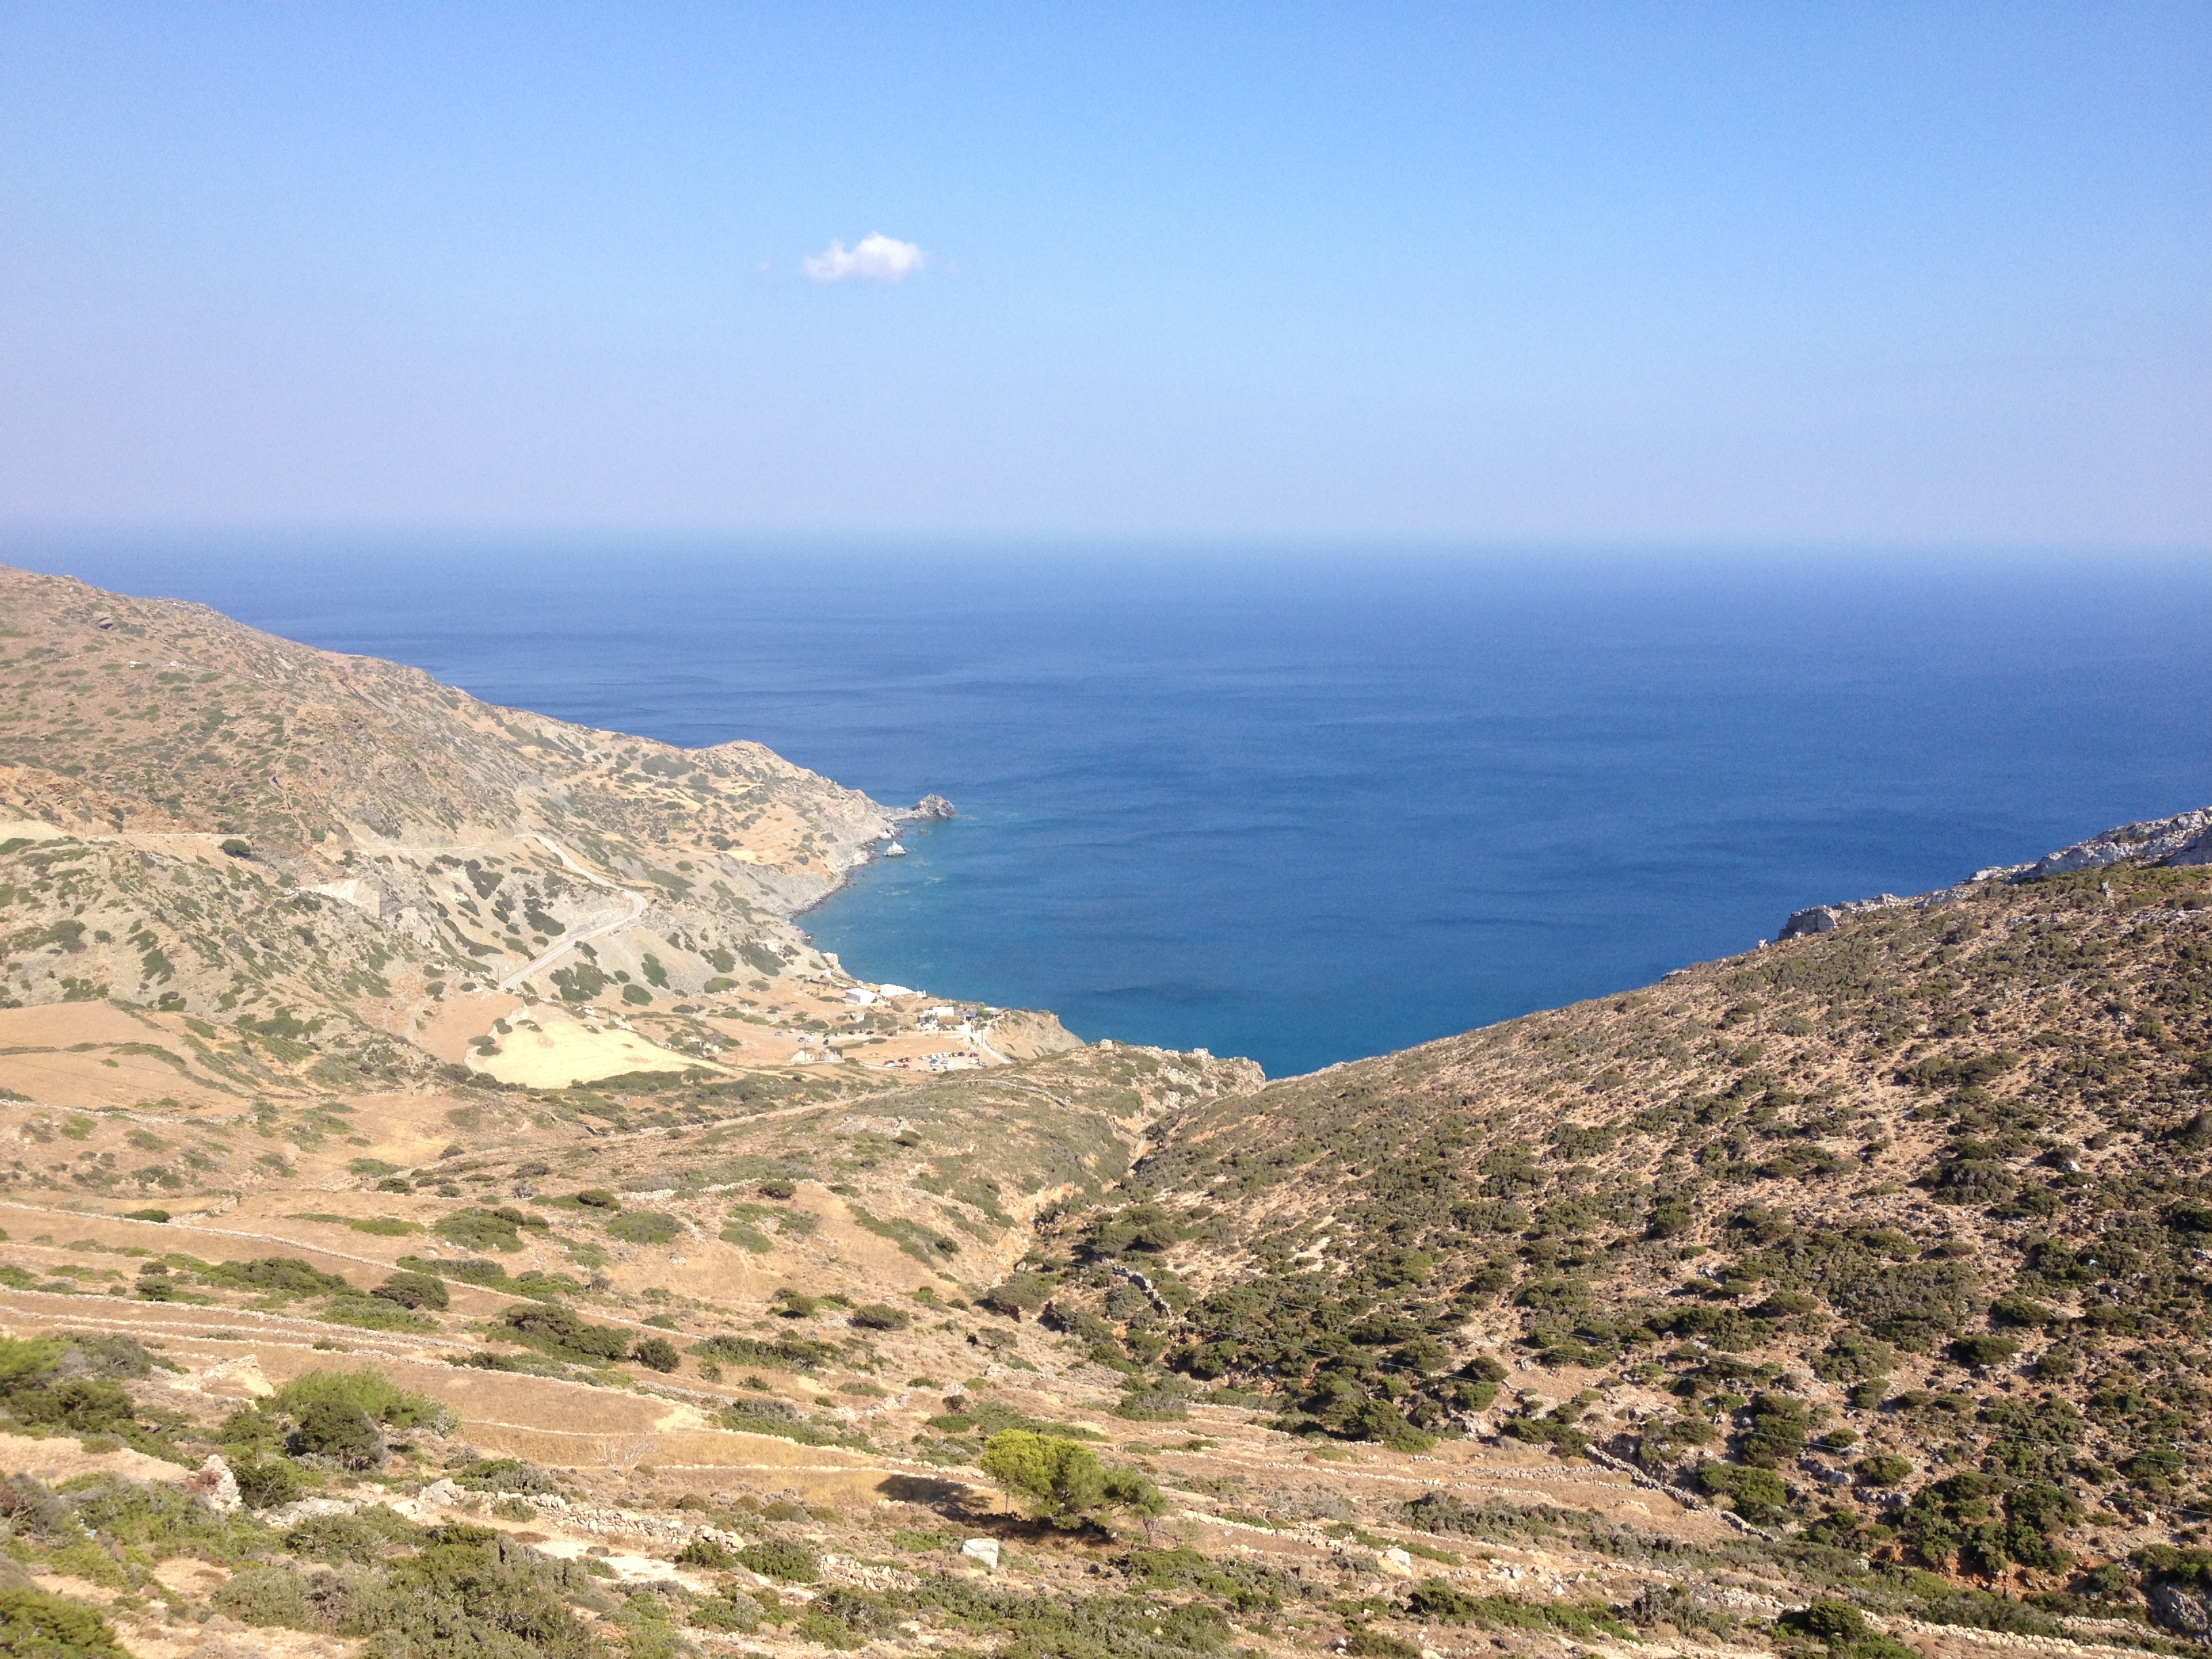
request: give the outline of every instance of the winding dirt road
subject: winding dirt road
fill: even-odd
[[[557,857],[574,874],[591,884],[622,896],[630,906],[628,914],[591,927],[570,935],[498,983],[501,993],[514,994],[525,981],[545,970],[577,945],[635,923],[648,908],[647,899],[637,891],[619,886],[584,866],[566,849],[541,832],[533,837]]]

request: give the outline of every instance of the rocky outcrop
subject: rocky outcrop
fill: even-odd
[[[2212,1637],[2212,1575],[2187,1573],[2162,1575],[2147,1579],[2142,1589],[2153,1622],[2168,1631],[2198,1642]]]
[[[2191,866],[2212,863],[2212,806],[2157,820],[2140,822],[2110,830],[2092,839],[2050,854],[2036,862],[2006,872],[2008,880],[2027,881],[2129,861],[2166,866]]]
[[[220,1455],[211,1454],[197,1470],[187,1477],[183,1486],[186,1493],[197,1504],[217,1515],[226,1514],[240,1510],[242,1501],[240,1488],[230,1468]]]
[[[940,794],[933,793],[926,795],[918,802],[909,816],[915,820],[931,820],[951,819],[957,816],[955,809],[951,802]]]
[[[1916,903],[1916,900],[1886,893],[1872,899],[1849,901],[1812,907],[1792,914],[1785,921],[1778,937],[1782,940],[1832,932],[1848,915]]]
[[[2212,864],[2212,806],[2171,817],[2117,827],[2088,840],[2051,853],[2032,863],[1984,868],[1960,886],[1911,898],[1885,894],[1875,898],[1814,906],[1792,914],[1784,924],[1778,939],[1785,940],[1832,932],[1850,915],[1907,905],[1923,908],[1948,901],[1975,884],[1992,881],[2021,884],[2124,862],[2175,866]]]

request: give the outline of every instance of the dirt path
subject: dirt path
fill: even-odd
[[[514,994],[524,981],[545,969],[577,945],[635,923],[645,913],[647,900],[636,891],[619,886],[586,867],[550,837],[540,833],[533,836],[574,874],[594,885],[621,895],[630,906],[629,914],[572,934],[499,983],[499,990]]]

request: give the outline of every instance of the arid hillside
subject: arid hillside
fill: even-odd
[[[2212,817],[2198,815],[2103,848],[2109,865],[2061,857],[1916,901],[1824,910],[1826,931],[1669,976],[1663,984],[1198,1104],[1161,1125],[1117,1212],[1068,1218],[1053,1233],[1057,1317],[1182,1377],[1262,1390],[1296,1431],[1421,1447],[1433,1436],[1474,1435],[1606,1455],[1756,1522],[1908,1565],[2029,1590],[2062,1592],[2075,1568],[2196,1539],[2212,1509]],[[1130,1309],[1097,1263],[1176,1286],[1172,1315]]]
[[[690,752],[486,706],[404,668],[307,651],[188,606],[0,573],[0,1655],[9,1658],[670,1659],[679,1653],[1094,1659],[1465,1659],[1474,1653],[1956,1659],[1995,1647],[2212,1656],[2206,1319],[2212,1251],[2212,872],[2197,862],[2212,819],[2178,820],[1917,900],[1803,912],[1790,941],[1625,995],[1272,1084],[1249,1061],[1073,1040],[1051,1016],[855,982],[789,919],[890,830],[897,816],[745,743]]]
[[[633,1072],[726,1075],[836,1058],[840,1044],[875,1045],[883,1058],[961,1054],[989,1064],[991,1012],[969,1005],[931,1018],[934,1001],[854,1005],[852,979],[809,946],[789,917],[832,888],[905,817],[744,741],[693,751],[493,707],[399,665],[321,652],[254,631],[197,605],[106,593],[68,579],[0,568],[0,1009],[112,1000],[161,1025],[191,1087],[292,1090],[428,1081],[445,1067],[561,1085]],[[1068,1045],[1048,1016],[1027,1052]]]

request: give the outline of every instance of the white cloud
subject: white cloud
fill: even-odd
[[[865,237],[848,251],[841,241],[833,240],[824,253],[805,258],[803,267],[808,277],[817,282],[854,280],[897,282],[923,269],[928,257],[918,245],[888,237],[878,232]]]

